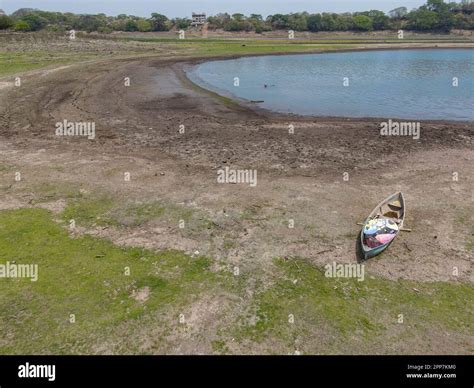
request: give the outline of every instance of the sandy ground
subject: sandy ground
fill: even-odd
[[[380,120],[366,119],[305,118],[275,115],[227,104],[193,87],[185,78],[179,60],[142,59],[138,60],[109,60],[93,64],[63,67],[55,71],[34,72],[24,78],[22,87],[4,86],[0,92],[0,162],[12,169],[0,172],[0,182],[3,192],[0,208],[26,206],[37,196],[33,187],[45,182],[72,183],[138,201],[164,200],[188,206],[207,214],[219,227],[210,234],[206,229],[193,238],[180,236],[175,226],[146,225],[122,231],[110,229],[88,231],[127,245],[141,245],[152,248],[176,248],[221,258],[248,271],[265,268],[275,256],[299,256],[317,264],[356,261],[355,243],[360,223],[378,202],[392,192],[403,190],[407,201],[406,225],[414,232],[402,234],[385,254],[368,262],[366,270],[372,274],[394,279],[473,281],[472,267],[474,160],[472,123],[423,122],[421,140],[379,136]],[[96,140],[55,137],[55,122],[64,121],[95,121],[97,134]],[[217,184],[217,171],[226,166],[237,169],[257,169],[258,187],[241,184]],[[23,180],[15,183],[13,171],[21,171]],[[123,182],[123,172],[131,172],[131,182]],[[227,239],[233,240],[232,249],[222,247]],[[130,77],[131,86],[124,86],[124,77]],[[459,269],[459,277],[452,276],[454,266]],[[288,132],[289,124],[294,125],[294,135]],[[181,124],[186,129],[184,134],[179,131]]]

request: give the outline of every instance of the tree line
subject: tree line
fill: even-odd
[[[474,29],[474,3],[470,0],[465,0],[447,3],[442,0],[427,0],[426,4],[410,11],[405,7],[399,7],[387,13],[382,11],[372,10],[364,12],[346,13],[325,13],[311,14],[307,12],[271,15],[264,19],[261,15],[255,14],[248,16],[238,13],[231,15],[223,13],[207,17],[208,28],[212,30],[239,31],[253,31],[257,33],[262,33],[266,31],[281,30],[308,31],[314,32],[323,31],[361,31],[394,30],[402,29],[429,32],[450,32],[453,28],[460,29]],[[70,13],[50,12],[24,8],[16,11],[10,15],[0,15],[0,29],[11,29],[15,31],[37,31],[41,30],[58,31],[76,30],[90,32],[110,33],[114,31],[141,32],[158,31],[185,30],[191,27],[192,21],[188,18],[178,18],[170,19],[164,15],[157,13],[152,13],[150,18],[146,18],[123,14],[116,16],[108,16],[104,14],[90,15],[81,15]]]

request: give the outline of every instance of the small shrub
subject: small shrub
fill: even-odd
[[[17,31],[23,32],[32,31],[32,30],[28,22],[22,20],[18,20],[14,25],[14,30]]]

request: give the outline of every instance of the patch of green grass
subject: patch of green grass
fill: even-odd
[[[219,275],[210,271],[211,260],[205,257],[191,258],[181,253],[173,251],[157,253],[137,248],[120,248],[107,241],[89,237],[71,238],[66,229],[52,221],[50,212],[42,209],[22,209],[0,212],[0,263],[38,264],[38,279],[35,283],[27,279],[0,279],[0,330],[4,333],[0,349],[0,354],[63,354],[92,352],[95,346],[99,346],[118,325],[154,314],[165,316],[193,301],[201,291],[210,291],[216,286]],[[133,297],[134,292],[146,287],[150,290],[147,300],[140,301]],[[70,323],[71,314],[75,315],[75,323]],[[132,337],[134,333],[120,333]],[[126,268],[131,271],[126,277]]]
[[[221,354],[219,355],[227,354],[229,351],[225,341],[216,340],[212,342],[212,349],[214,354]]]
[[[463,38],[455,38],[451,36],[432,35],[422,36],[408,36],[401,43],[395,33],[393,37],[387,36],[382,37],[360,36],[326,36],[316,39],[297,39],[293,40],[281,39],[255,38],[229,37],[213,38],[191,37],[181,40],[174,37],[138,36],[132,36],[117,38],[121,40],[154,43],[171,53],[195,56],[214,56],[247,55],[297,53],[305,53],[327,51],[336,51],[350,49],[354,49],[372,44],[394,44],[392,45],[420,42],[432,43],[443,42],[462,43],[470,40]]]
[[[94,193],[89,195],[81,195],[74,197],[69,197],[66,208],[61,215],[62,219],[67,222],[71,220],[75,220],[76,224],[87,227],[100,226],[127,227],[138,227],[145,224],[153,222],[162,222],[177,226],[184,221],[184,228],[179,230],[185,235],[199,235],[204,231],[213,229],[216,225],[201,212],[185,206],[157,201],[142,203],[136,203],[121,199],[114,198],[107,194],[100,194]]]
[[[179,314],[201,294],[214,295],[221,293],[248,298],[249,286],[254,292],[243,314],[238,317],[234,325],[216,328],[220,338],[211,343],[214,353],[228,353],[227,341],[230,336],[240,343],[269,343],[291,348],[296,337],[304,341],[312,340],[317,335],[324,335],[340,346],[354,349],[354,338],[368,344],[376,338],[383,338],[388,329],[397,327],[398,314],[404,315],[403,332],[407,339],[435,328],[445,332],[472,333],[474,288],[471,284],[427,283],[408,281],[390,281],[366,276],[365,280],[325,278],[323,271],[303,260],[291,259],[274,259],[274,271],[258,276],[252,272],[235,276],[228,272],[212,272],[213,261],[205,257],[192,258],[176,251],[156,253],[140,248],[120,248],[107,241],[90,237],[71,238],[65,228],[52,220],[52,214],[44,209],[20,209],[0,212],[0,264],[10,261],[20,264],[39,264],[38,282],[27,279],[0,279],[0,330],[6,334],[1,341],[0,354],[64,354],[92,352],[102,344],[116,341],[125,336],[123,351],[140,352],[134,329],[152,330],[159,322],[161,333],[154,341],[155,350],[171,336]],[[148,293],[142,301],[135,296],[144,290]],[[86,208],[92,215],[102,204]],[[69,322],[72,313],[75,317],[76,323]],[[294,323],[289,322],[290,313],[294,318]]]
[[[0,77],[43,68],[54,65],[65,65],[74,62],[79,59],[79,57],[72,53],[51,53],[44,51],[32,51],[28,52],[0,52]],[[85,59],[82,55],[80,59],[83,60]]]
[[[403,313],[406,330],[420,330],[424,327],[431,326],[471,333],[474,314],[471,301],[474,297],[474,287],[468,284],[430,283],[422,283],[410,281],[392,281],[366,278],[361,283],[355,279],[338,279],[326,278],[321,270],[302,260],[275,259],[274,263],[277,271],[277,281],[255,297],[253,308],[256,318],[251,324],[248,314],[241,317],[232,335],[241,340],[248,339],[259,342],[269,339],[280,341],[287,346],[291,346],[296,335],[310,338],[317,327],[328,335],[347,342],[353,334],[368,341],[383,334],[389,326],[397,325],[397,316]],[[294,316],[294,324],[289,323],[290,314]],[[415,293],[414,287],[420,291]]]
[[[36,194],[35,203],[40,203],[49,202],[61,199],[68,200],[78,199],[83,197],[79,186],[71,183],[63,182],[60,184],[49,183],[45,182],[34,186],[32,191]]]
[[[0,77],[2,77],[19,74],[25,72],[51,67],[67,65],[98,59],[104,58],[104,53],[91,51],[83,52],[77,52],[72,49],[70,50],[64,49],[64,51],[50,51],[45,49],[41,51],[29,50],[18,52],[9,51],[7,52],[0,52]],[[124,54],[130,56],[138,54],[127,49]],[[120,52],[114,54],[105,54],[107,56],[119,56]]]
[[[280,39],[276,40],[268,39],[251,39],[233,38],[226,37],[215,39],[189,38],[182,40],[170,37],[158,37],[128,36],[119,40],[155,43],[161,47],[179,54],[195,56],[214,56],[237,55],[265,54],[280,53],[291,53],[347,49],[355,46],[360,43],[356,41],[337,41],[299,40],[292,41]]]
[[[284,44],[273,41],[269,42],[253,41],[233,42],[229,41],[227,42],[223,42],[207,44],[191,44],[182,47],[185,49],[192,49],[192,54],[200,56],[212,56],[235,55],[241,55],[287,53],[300,53],[309,52],[347,49],[353,47],[352,45],[306,43],[286,43]]]
[[[162,217],[167,209],[159,202],[143,203],[133,203],[117,200],[108,195],[95,195],[80,196],[75,198],[70,198],[65,209],[62,213],[62,218],[67,222],[72,219],[75,220],[76,224],[89,227],[94,225],[103,226],[139,226],[143,224]]]
[[[45,55],[41,55],[33,53],[0,53],[0,77],[12,74],[33,70],[50,65],[57,62],[50,59]]]
[[[62,218],[66,221],[73,220],[80,225],[91,226],[95,225],[102,226],[116,226],[119,224],[111,214],[114,207],[114,202],[112,198],[108,196],[100,196],[102,197],[94,198],[82,197],[69,201],[65,209],[62,214]]]

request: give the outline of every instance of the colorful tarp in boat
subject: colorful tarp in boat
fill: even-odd
[[[387,244],[393,240],[398,232],[399,228],[396,222],[391,219],[387,218],[379,217],[375,217],[367,222],[364,228],[364,243],[367,247],[372,248]]]

